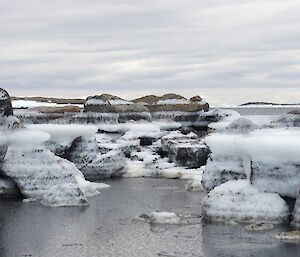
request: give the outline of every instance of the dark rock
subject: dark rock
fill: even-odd
[[[202,98],[198,95],[193,97],[192,98],[191,96],[190,101],[194,102],[198,102],[202,101]]]
[[[116,173],[120,174],[120,170],[125,166],[125,157],[121,150],[114,150],[102,148],[98,145],[96,138],[94,136],[87,138],[81,137],[75,140],[72,145],[67,151],[64,157],[73,162],[80,171],[84,174],[85,178],[89,180],[96,181],[101,179],[108,178],[116,174]]]
[[[9,116],[13,115],[13,110],[10,97],[8,93],[4,89],[0,88],[0,117],[3,116]]]

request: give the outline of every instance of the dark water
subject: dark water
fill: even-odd
[[[37,203],[28,203],[0,200],[0,257],[28,256],[39,257],[67,257],[126,256],[130,257],[163,256],[203,256],[207,257],[228,256],[238,256],[285,257],[300,256],[300,245],[280,242],[271,239],[271,235],[289,229],[280,225],[271,231],[262,233],[251,233],[244,230],[243,226],[237,225],[205,224],[200,218],[196,224],[190,225],[151,226],[147,223],[133,221],[134,217],[140,214],[155,211],[173,211],[179,214],[189,214],[200,215],[204,193],[198,192],[188,192],[184,190],[184,181],[161,179],[142,178],[138,179],[124,179],[107,181],[112,187],[99,196],[90,199],[90,206],[86,208],[56,208],[44,207]]]

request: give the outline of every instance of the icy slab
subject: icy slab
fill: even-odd
[[[41,202],[43,205],[55,207],[60,207],[79,206],[83,206],[88,205],[88,200],[79,187],[79,186],[73,183],[64,183],[66,184],[62,184],[51,187],[43,196]]]
[[[275,236],[273,238],[278,240],[291,241],[296,241],[300,242],[300,231],[291,231],[289,232],[285,232]]]
[[[284,200],[277,194],[273,193],[263,193],[254,187],[246,180],[239,180],[235,181],[230,181],[214,188],[208,195],[203,204],[203,214],[206,219],[211,221],[224,222],[231,221],[251,223],[259,221],[264,221],[270,223],[280,223],[288,221],[289,211],[288,207]]]
[[[151,223],[160,224],[180,224],[181,220],[181,219],[176,213],[172,212],[159,212],[155,211],[157,212],[152,212],[150,215],[150,221]]]

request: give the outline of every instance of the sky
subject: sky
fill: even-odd
[[[284,103],[300,103],[300,0],[294,0],[129,0],[0,0],[0,86],[8,90],[11,95],[20,96],[84,97],[95,94],[110,93],[129,99],[148,94],[162,94],[172,92],[188,97],[195,95],[200,95],[213,105],[239,104],[250,101],[264,101]]]

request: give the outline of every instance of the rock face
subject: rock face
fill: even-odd
[[[169,157],[170,161],[177,163],[180,166],[184,166],[190,168],[198,168],[205,165],[210,152],[208,148],[198,137],[195,133],[190,133],[186,135],[182,134],[178,131],[175,131],[161,138],[161,142],[162,146],[162,151],[166,152]]]
[[[96,181],[104,178],[108,178],[115,175],[119,175],[121,170],[125,165],[125,156],[121,150],[112,150],[104,147],[100,147],[94,135],[90,137],[81,137],[75,140],[70,148],[67,152],[65,156],[68,160],[72,161],[82,172],[88,180]]]
[[[293,213],[293,218],[291,223],[294,227],[299,228],[300,228],[300,197],[299,195],[296,201]]]
[[[84,112],[90,112],[108,114],[117,114],[118,118],[118,122],[122,123],[131,120],[151,120],[151,116],[148,109],[145,106],[128,101],[127,101],[116,96],[105,94],[99,95],[88,97],[84,106]]]
[[[236,181],[230,181],[214,188],[208,195],[203,204],[203,214],[205,219],[210,221],[225,222],[233,221],[238,222],[252,223],[259,221],[264,221],[272,223],[282,223],[288,221],[289,211],[288,207],[284,200],[277,194],[273,193],[263,193],[255,188],[246,180],[238,180]]]

